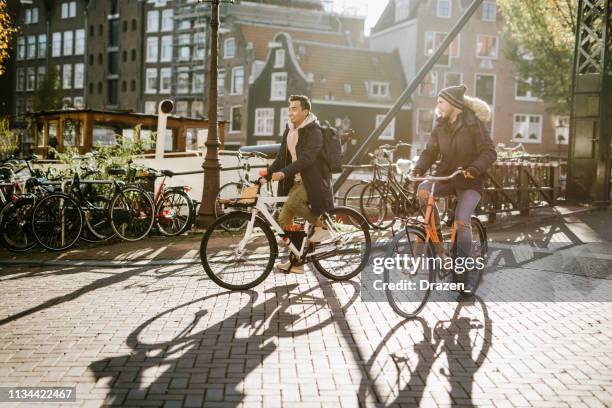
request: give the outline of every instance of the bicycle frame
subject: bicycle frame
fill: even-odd
[[[437,233],[437,229],[436,225],[435,220],[434,210],[436,198],[434,196],[435,182],[434,182],[429,193],[427,205],[424,218],[424,226],[426,233],[426,237],[425,241],[426,243],[430,241],[435,244],[439,244],[442,243]],[[451,237],[450,243],[452,244],[455,242],[456,236],[456,226],[454,222],[452,226]]]

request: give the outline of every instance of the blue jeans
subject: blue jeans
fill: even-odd
[[[461,190],[457,191],[452,187],[451,183],[435,182],[434,193],[434,197],[447,197],[452,194],[457,195],[457,205],[455,209],[455,224],[457,232],[457,245],[458,257],[472,257],[472,233],[471,218],[480,200],[481,195],[478,191],[471,189]],[[425,181],[418,186],[417,192],[417,196],[422,209],[425,210],[433,182]],[[440,218],[437,208],[434,208],[435,221],[437,230],[440,231]]]

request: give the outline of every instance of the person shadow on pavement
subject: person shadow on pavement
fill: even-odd
[[[319,330],[333,321],[326,298],[313,294],[323,286],[331,286],[336,283],[323,282],[319,285],[297,293],[297,284],[278,286],[264,291],[265,301],[257,304],[259,296],[257,291],[223,292],[194,300],[169,309],[145,321],[129,335],[126,342],[131,349],[129,353],[96,361],[89,366],[97,381],[104,380],[110,387],[104,405],[144,405],[159,400],[174,401],[184,395],[184,405],[201,406],[210,403],[224,403],[224,406],[238,406],[244,399],[243,387],[248,375],[277,350],[278,345],[274,340],[280,337],[295,337]],[[184,308],[192,309],[201,303],[205,307],[194,312],[191,321],[170,340],[146,344],[145,338],[163,338],[164,333],[154,331],[167,326],[163,323],[168,320],[170,329]],[[246,296],[247,300],[238,311],[210,326],[206,326],[206,320],[228,301],[233,302]],[[358,298],[358,290],[354,290],[354,295],[342,308],[348,308]],[[290,310],[295,305],[309,315],[294,313]],[[311,314],[329,315],[323,319]],[[150,376],[152,372],[157,374],[152,381]],[[356,286],[355,282],[344,282],[352,285]],[[312,321],[317,321],[312,325],[307,325]]]

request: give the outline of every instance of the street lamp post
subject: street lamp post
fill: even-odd
[[[204,181],[201,204],[198,211],[197,224],[198,228],[204,228],[211,224],[214,219],[214,200],[219,189],[219,178],[221,165],[219,161],[218,150],[220,143],[218,136],[217,101],[218,51],[219,7],[220,3],[224,2],[233,3],[233,0],[226,1],[218,0],[210,0],[211,5],[210,36],[210,58],[208,116],[208,135],[205,143],[206,149],[205,159],[202,165],[204,172]]]

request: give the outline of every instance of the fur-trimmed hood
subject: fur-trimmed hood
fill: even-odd
[[[464,106],[473,112],[476,117],[483,123],[488,123],[491,119],[491,110],[488,104],[484,101],[478,98],[465,95],[464,98]]]

